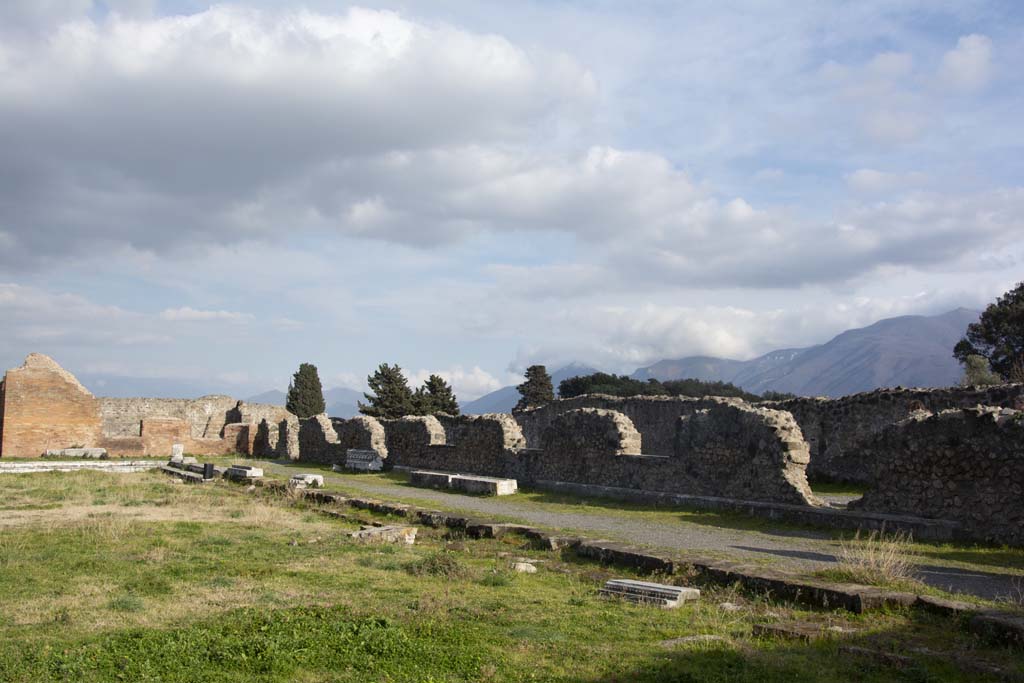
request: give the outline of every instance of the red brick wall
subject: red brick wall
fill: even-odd
[[[50,449],[66,448],[77,445],[92,446],[98,441],[100,430],[100,418],[96,399],[69,374],[62,370],[50,358],[33,354],[26,361],[25,365],[7,372],[4,383],[3,416],[3,428],[0,445],[0,454],[4,457],[38,457]]]
[[[96,398],[69,373],[48,357],[40,354],[30,354],[22,367],[9,370],[0,386],[0,457],[38,457],[48,450],[80,446],[106,448],[111,456],[170,456],[172,444],[182,444],[186,453],[204,455],[251,453],[256,430],[247,424],[234,424],[225,430],[224,438],[193,438],[191,424],[185,419],[162,415],[148,417],[141,411],[141,435],[104,436],[101,400]],[[205,404],[212,400],[233,405],[232,400],[225,397],[205,397],[197,401]],[[139,403],[156,405],[157,411],[169,401],[139,399]],[[256,405],[251,407],[261,410],[277,408]]]
[[[225,425],[224,430],[224,440],[227,446],[233,446],[234,452],[241,454],[251,454],[253,451],[253,444],[256,434],[256,430],[254,425],[239,423],[230,423]]]

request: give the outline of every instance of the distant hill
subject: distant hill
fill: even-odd
[[[100,397],[123,398],[143,397],[154,398],[197,398],[208,395],[231,395],[230,391],[225,389],[224,385],[213,381],[209,382],[185,380],[179,380],[171,378],[150,378],[88,373],[76,373],[76,377],[93,394]]]
[[[251,403],[258,403],[281,406],[285,406],[286,402],[286,392],[279,390],[269,390],[253,396],[248,397],[242,400]]]
[[[845,331],[824,344],[806,348],[776,350],[747,362],[701,356],[661,361],[637,370],[632,376],[638,379],[656,378],[662,381],[690,377],[699,379],[728,381],[757,394],[770,390],[805,395],[839,396],[891,386],[918,387],[937,387],[954,385],[959,379],[963,371],[952,355],[952,348],[963,335],[968,324],[977,321],[980,312],[960,308],[938,316],[904,316],[882,320],[867,327]]]
[[[507,386],[460,406],[462,413],[467,414],[510,413],[519,400],[520,396],[516,386]],[[557,395],[558,385],[562,380],[577,376],[591,374],[598,371],[594,368],[576,363],[572,363],[552,373],[552,381]]]
[[[343,387],[337,387],[324,391],[324,398],[327,405],[326,412],[330,417],[351,418],[358,414],[357,401],[364,400],[363,393],[355,390]],[[286,404],[286,392],[279,390],[270,390],[244,399],[249,402],[260,403],[282,406]]]
[[[325,391],[325,401],[327,404],[327,413],[330,417],[349,418],[353,417],[359,414],[357,401],[365,401],[363,392],[343,387],[337,387],[332,389]]]

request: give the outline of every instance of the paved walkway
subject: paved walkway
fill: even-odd
[[[782,525],[774,528],[767,520],[764,527],[756,530],[728,528],[695,522],[684,516],[670,522],[635,518],[610,512],[577,513],[551,509],[519,500],[514,496],[498,498],[470,496],[438,490],[417,488],[401,483],[386,483],[360,476],[325,472],[325,483],[328,488],[332,484],[383,499],[413,498],[435,502],[440,506],[481,517],[496,516],[531,525],[572,532],[593,538],[601,538],[672,551],[694,551],[698,554],[771,564],[782,569],[805,571],[826,568],[835,563],[839,545],[828,533]],[[991,599],[1015,594],[1024,583],[1021,577],[993,571],[934,565],[922,565],[918,567],[919,579],[940,589],[972,594]],[[261,464],[270,472],[288,476],[296,472],[296,466],[265,462]]]

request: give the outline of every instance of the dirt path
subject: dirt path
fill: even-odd
[[[693,550],[700,554],[760,563],[769,563],[781,569],[804,571],[826,568],[835,564],[839,545],[827,533],[784,526],[774,527],[769,523],[756,530],[727,528],[692,522],[682,515],[671,521],[632,519],[627,515],[595,512],[577,513],[554,510],[509,498],[486,498],[412,487],[403,483],[384,484],[355,475],[325,472],[325,482],[381,498],[429,500],[449,509],[481,516],[499,516],[532,525],[578,533],[593,538],[601,538],[666,550]],[[1019,576],[979,568],[965,568],[961,566],[943,566],[939,563],[919,566],[919,578],[933,587],[993,599],[1016,594],[1022,584]],[[295,466],[262,462],[263,467],[282,475],[296,472]]]

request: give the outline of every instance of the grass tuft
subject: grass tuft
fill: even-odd
[[[144,602],[137,596],[130,594],[126,594],[111,599],[107,604],[108,609],[115,611],[126,612],[142,612],[145,607]]]
[[[908,558],[913,542],[910,534],[899,532],[888,535],[881,532],[871,531],[863,538],[859,530],[850,541],[841,541],[837,559],[839,568],[828,572],[833,575],[842,575],[854,583],[884,586],[914,581],[914,565]]]

